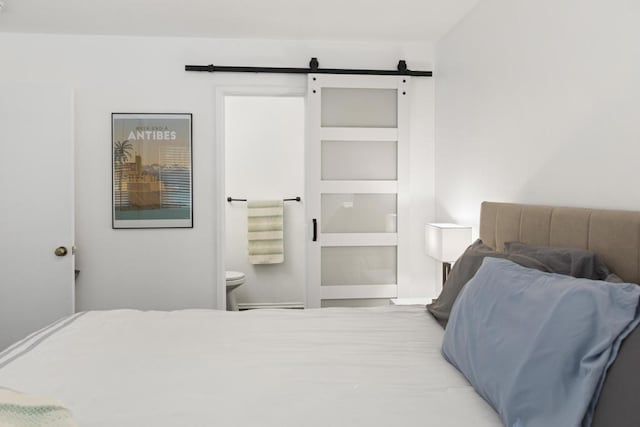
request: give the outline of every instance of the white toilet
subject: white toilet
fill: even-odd
[[[235,271],[225,271],[226,281],[226,303],[227,311],[238,311],[238,306],[236,300],[235,295],[233,291],[245,282],[245,276],[243,273]]]

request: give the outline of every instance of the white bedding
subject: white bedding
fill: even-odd
[[[196,310],[165,312],[124,310],[80,313],[32,336],[0,355],[0,386],[58,399],[71,408],[80,426],[358,426],[502,426],[499,417],[472,388],[461,374],[444,360],[440,353],[443,331],[423,307],[391,306],[378,308],[340,308],[309,310],[258,310],[243,312]]]

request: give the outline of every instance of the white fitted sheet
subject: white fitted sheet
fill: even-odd
[[[80,426],[367,426],[502,426],[499,417],[472,388],[461,374],[444,360],[440,353],[443,331],[422,306],[390,306],[375,308],[334,308],[310,310],[257,310],[242,312],[187,310],[170,312],[123,310],[79,313],[35,334],[0,355],[0,386],[59,399],[71,408]]]

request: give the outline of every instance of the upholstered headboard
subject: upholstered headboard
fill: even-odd
[[[627,282],[640,283],[640,212],[560,207],[488,202],[482,202],[479,234],[484,243],[499,251],[504,251],[504,242],[517,241],[535,245],[589,249],[599,255],[610,269]]]

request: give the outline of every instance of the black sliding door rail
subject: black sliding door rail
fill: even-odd
[[[432,71],[419,71],[409,70],[405,61],[400,59],[396,70],[355,69],[319,68],[319,64],[317,58],[312,58],[308,68],[278,67],[235,66],[197,65],[185,65],[185,71],[206,72],[264,73],[283,74],[331,74],[356,75],[404,76],[427,77],[432,77]]]

